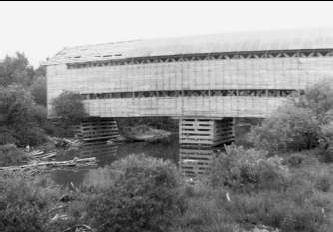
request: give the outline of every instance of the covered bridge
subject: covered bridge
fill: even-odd
[[[284,30],[278,31],[248,32],[195,36],[176,38],[127,41],[65,48],[47,62],[47,79],[48,113],[52,117],[51,101],[64,90],[77,92],[82,95],[86,109],[91,116],[106,118],[121,117],[169,116],[180,118],[180,136],[183,143],[195,143],[205,139],[204,130],[216,131],[208,133],[212,144],[219,144],[228,140],[230,136],[223,136],[231,133],[232,118],[239,117],[268,117],[291,93],[299,93],[308,86],[317,82],[321,79],[333,76],[333,30]]]

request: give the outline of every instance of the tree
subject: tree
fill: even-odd
[[[180,189],[181,184],[178,172],[174,164],[158,159],[147,157],[143,155],[130,155],[122,160],[114,162],[110,168],[117,174],[111,175],[113,185],[108,185],[106,189],[97,193],[97,196],[90,200],[87,205],[87,209],[86,221],[90,222],[99,232],[110,231],[122,231],[127,232],[138,231],[155,232],[170,231],[172,226],[181,214],[185,203],[183,200]]]
[[[321,138],[320,142],[324,152],[323,152],[322,156],[323,154],[324,161],[329,162],[333,162],[333,120],[328,123],[321,126]]]
[[[1,62],[0,63],[0,85],[4,86],[8,86],[15,83],[20,84],[25,87],[31,85],[32,82],[35,74],[34,71],[33,67],[29,65],[28,59],[26,57],[23,53],[16,53],[16,57],[12,57],[6,56],[5,59]]]
[[[333,80],[325,80],[305,90],[304,95],[292,97],[286,104],[280,107],[277,111],[273,113],[271,117],[264,120],[262,124],[254,128],[249,135],[249,139],[256,147],[272,151],[276,151],[299,150],[312,148],[318,145],[322,136],[321,127],[326,124],[330,123],[332,120],[333,96]]]
[[[74,135],[73,126],[78,125],[84,117],[88,115],[85,110],[81,97],[79,94],[67,91],[64,91],[56,98],[52,102],[52,107],[53,113],[57,118],[57,127],[53,131],[56,136],[63,137],[73,137]]]
[[[30,89],[32,96],[33,96],[36,103],[46,107],[47,103],[47,99],[46,82],[46,77],[44,76],[38,76],[40,77],[36,77],[36,78],[32,84]]]
[[[249,139],[258,148],[270,151],[276,151],[299,150],[312,148],[317,145],[318,139],[319,123],[312,111],[308,109],[297,107],[291,104],[292,105],[285,105],[279,108],[273,115],[273,116],[263,121],[261,125],[253,128],[249,135]]]
[[[60,118],[68,125],[74,125],[81,121],[81,119],[82,119],[87,116],[80,94],[68,91],[63,91],[58,97],[53,100],[52,104],[55,115]]]
[[[28,145],[26,144],[35,145],[40,143],[45,140],[45,136],[38,122],[38,109],[29,91],[28,91],[19,85],[12,85],[5,87],[0,87],[0,134],[6,135],[0,139],[0,142],[4,144],[8,142],[13,143],[13,142],[20,145]]]
[[[326,79],[306,89],[305,93],[298,98],[294,98],[295,106],[312,110],[316,116],[317,119],[322,123],[327,123],[329,118],[327,116],[332,115],[333,105],[333,79]]]

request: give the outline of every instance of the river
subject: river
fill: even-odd
[[[172,135],[168,143],[157,143],[137,142],[114,144],[113,145],[100,142],[95,144],[83,145],[80,148],[79,158],[95,157],[97,158],[98,166],[101,167],[110,164],[116,160],[123,158],[131,154],[141,154],[143,153],[149,156],[170,160],[177,164],[179,159],[179,144],[178,135]],[[83,181],[87,174],[91,169],[87,168],[88,169],[58,170],[54,171],[50,174],[53,181],[57,184],[64,186],[70,186],[71,181],[75,186],[79,186]],[[66,159],[71,159],[75,157],[66,157]]]

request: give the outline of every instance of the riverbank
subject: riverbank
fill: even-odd
[[[123,128],[122,132],[124,137],[129,141],[136,141],[154,143],[164,142],[165,143],[170,142],[170,137],[172,133],[168,131],[160,129],[155,129],[151,127],[144,125],[138,125],[140,126],[136,126]]]

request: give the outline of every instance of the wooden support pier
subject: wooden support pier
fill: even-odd
[[[115,140],[119,137],[119,133],[117,123],[113,118],[91,117],[84,119],[78,127],[77,133],[76,133],[79,138],[84,142],[90,142],[106,140],[115,139]]]
[[[181,118],[179,124],[179,131],[180,145],[184,147],[185,146],[189,147],[190,146],[217,146],[226,143],[232,142],[234,139],[234,118],[226,118],[219,120],[210,119],[202,118]]]
[[[233,142],[235,133],[234,128],[234,119],[232,118],[215,119],[199,118],[182,118],[179,122],[180,161],[180,167],[184,176],[194,178],[206,174],[210,170],[210,166],[213,161],[214,154],[215,154],[214,150],[219,146],[225,144],[229,144]]]

